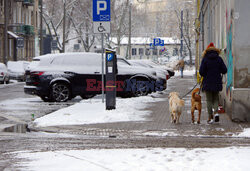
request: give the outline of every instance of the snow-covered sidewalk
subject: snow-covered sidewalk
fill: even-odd
[[[65,171],[82,170],[91,171],[89,170],[98,171],[110,170],[119,171],[150,171],[166,171],[170,170],[179,171],[183,170],[188,171],[200,170],[205,171],[217,170],[226,171],[245,171],[250,170],[249,160],[250,148],[248,147],[230,147],[226,148],[198,148],[194,149],[176,148],[158,148],[136,149],[96,149],[92,150],[70,151],[35,152],[37,153],[29,152],[18,152],[18,158],[24,158],[29,160],[25,162],[20,162],[17,168],[24,170],[33,170],[38,171],[43,170],[50,171]]]
[[[105,103],[102,103],[100,95],[92,99],[86,100],[82,100],[81,102],[66,108],[57,111],[43,117],[39,118],[34,121],[35,126],[40,127],[64,125],[77,125],[84,124],[107,123],[114,122],[137,121],[143,121],[147,120],[147,116],[149,116],[150,112],[145,110],[149,103],[160,101],[167,99],[156,98],[154,97],[159,97],[159,92],[153,93],[147,96],[132,98],[127,98],[123,99],[121,98],[117,98],[117,103],[116,110],[109,111],[105,110]],[[194,75],[195,71],[193,70],[184,70],[185,75]],[[180,74],[177,70],[175,76],[179,76]]]
[[[137,121],[142,121],[147,120],[147,115],[148,117],[151,112],[143,109],[147,107],[150,102],[155,102],[165,100],[160,98],[154,98],[160,95],[158,93],[154,93],[147,96],[132,98],[117,98],[116,106],[116,110],[105,110],[105,103],[103,103],[99,95],[95,98],[87,100],[83,100],[77,104],[67,107],[35,120],[34,123],[37,127],[42,127],[60,125],[77,125],[84,124],[107,123],[114,122]]]

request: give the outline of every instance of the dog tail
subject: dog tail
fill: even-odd
[[[183,100],[181,100],[180,103],[181,106],[184,106],[185,105],[185,101]]]
[[[201,90],[199,88],[195,88],[192,92],[192,98],[195,98],[195,94]]]

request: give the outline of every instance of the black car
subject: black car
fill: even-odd
[[[39,96],[43,101],[50,101],[63,102],[71,99],[79,95],[83,98],[88,98],[93,96],[102,92],[102,82],[101,67],[102,61],[101,54],[93,53],[65,53],[61,54],[50,54],[34,58],[35,65],[31,65],[26,72],[26,85],[24,88],[25,93]],[[161,83],[157,81],[156,73],[152,70],[141,67],[137,67],[118,62],[118,72],[115,84],[116,86],[117,95],[124,97],[129,96],[136,96],[145,95],[159,88]]]

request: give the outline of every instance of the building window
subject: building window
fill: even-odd
[[[153,49],[153,55],[157,55],[158,50],[157,49]]]
[[[178,56],[179,55],[178,50],[178,48],[174,48],[173,52],[173,56]]]
[[[150,54],[150,50],[151,49],[147,48],[145,53],[146,53],[147,56],[151,55]]]
[[[132,48],[132,54],[133,56],[137,55],[137,49],[136,48]]]
[[[143,48],[139,48],[139,54],[140,56],[144,55],[144,49]]]

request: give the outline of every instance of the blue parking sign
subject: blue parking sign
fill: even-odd
[[[110,11],[110,0],[93,0],[93,21],[101,22],[104,21],[109,21],[111,20]]]
[[[164,40],[162,40],[159,38],[154,38],[154,46],[164,46]]]
[[[114,56],[114,54],[113,53],[109,53],[107,56],[107,61],[109,62],[113,60]]]

